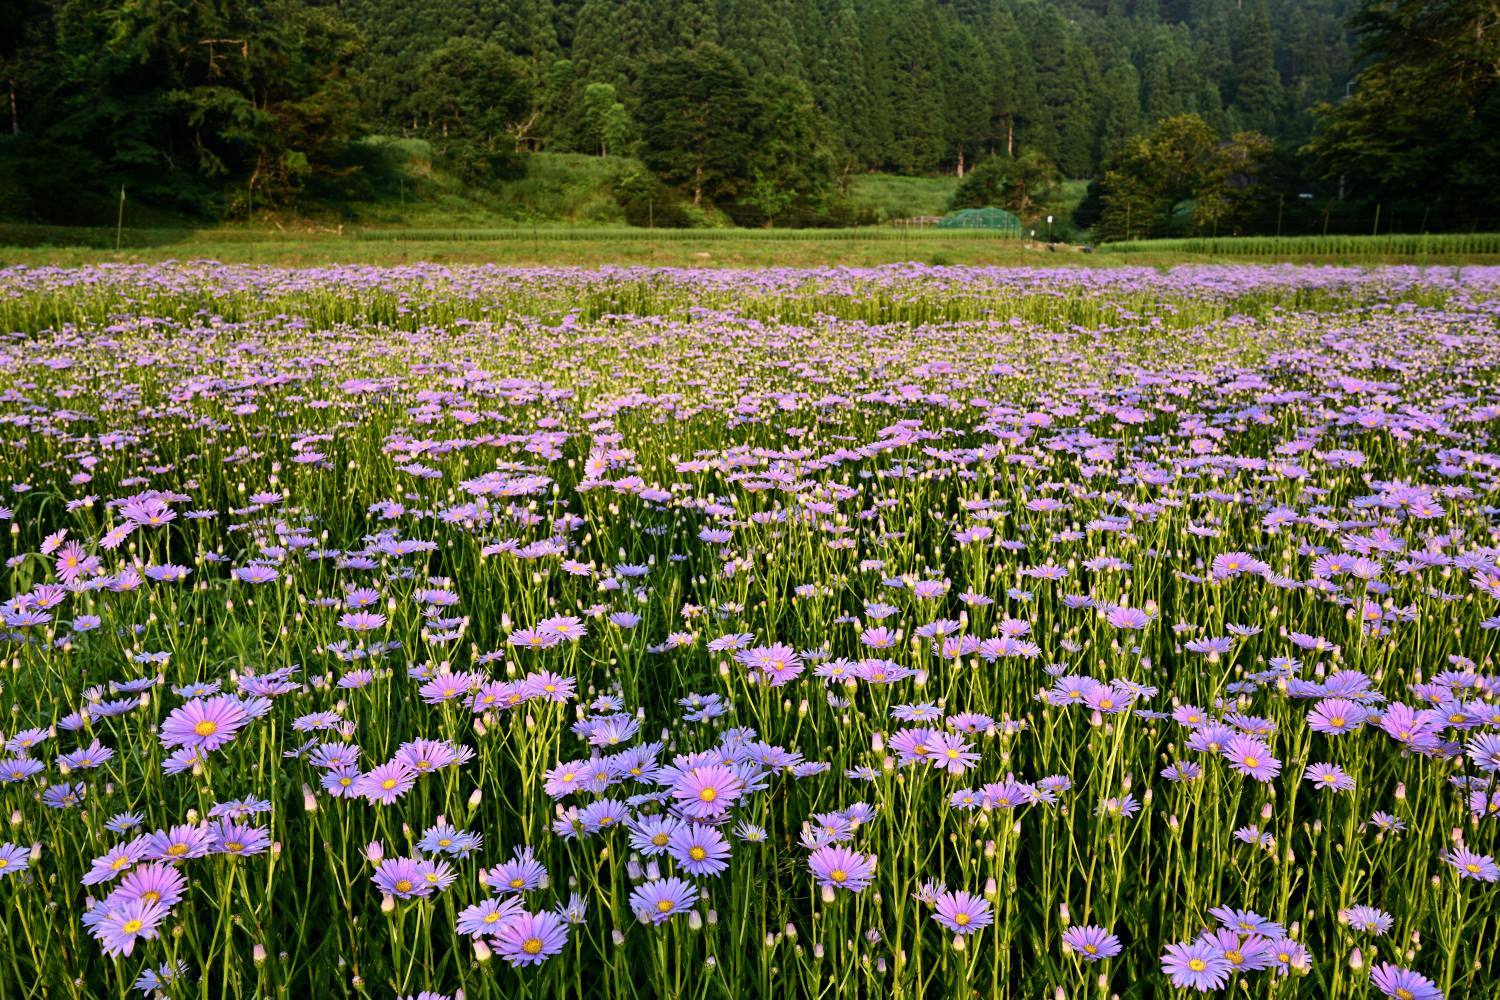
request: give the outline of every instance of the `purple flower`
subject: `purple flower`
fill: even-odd
[[[138,900],[124,903],[109,910],[91,929],[106,955],[131,955],[137,939],[155,939],[158,935],[158,927],[168,915],[168,909],[160,903]]]
[[[208,826],[178,825],[167,831],[158,831],[151,834],[145,855],[146,859],[174,862],[203,857],[215,852],[216,836]]]
[[[668,852],[686,872],[695,876],[718,875],[727,869],[731,848],[724,836],[716,828],[699,824],[685,824],[670,837]]]
[[[1221,752],[1224,757],[1240,773],[1262,782],[1269,782],[1279,773],[1281,762],[1272,755],[1269,748],[1260,740],[1250,736],[1238,735],[1229,738]]]
[[[1444,856],[1444,860],[1454,867],[1461,879],[1472,879],[1492,883],[1500,879],[1500,868],[1491,856],[1478,854],[1460,846]]]
[[[534,913],[524,911],[504,922],[500,930],[492,939],[497,953],[514,968],[540,964],[553,955],[559,953],[566,944],[568,935],[568,925],[559,915],[546,911]]]
[[[1116,607],[1108,612],[1106,619],[1110,625],[1116,628],[1130,630],[1140,630],[1145,629],[1152,619],[1150,614],[1138,608]]]
[[[744,790],[746,784],[733,770],[720,765],[712,764],[693,768],[680,775],[673,784],[671,794],[684,815],[696,819],[712,819],[723,815]]]
[[[394,858],[381,861],[372,877],[376,886],[382,893],[404,899],[426,896],[432,894],[433,888],[424,877],[421,863],[418,859],[402,858]]]
[[[873,880],[875,869],[874,858],[837,845],[825,845],[813,851],[808,858],[809,868],[818,885],[855,892],[863,890]]]
[[[1306,766],[1303,778],[1313,783],[1316,788],[1337,793],[1353,790],[1355,786],[1355,780],[1339,766],[1326,763],[1316,763]]]
[[[660,924],[677,914],[691,909],[697,899],[698,893],[692,884],[680,878],[672,877],[647,882],[637,887],[630,895],[630,909],[644,921]]]
[[[153,862],[139,865],[129,871],[122,879],[119,886],[111,893],[106,902],[112,905],[140,901],[160,904],[164,907],[171,907],[185,897],[188,883],[185,876],[175,866],[162,862]]]
[[[166,747],[183,747],[212,751],[228,743],[248,720],[248,716],[237,697],[230,695],[222,695],[211,698],[191,700],[174,710],[162,724],[160,733],[162,742]]]
[[[1313,731],[1332,736],[1342,735],[1357,729],[1363,725],[1368,714],[1362,706],[1355,702],[1342,698],[1329,698],[1318,702],[1308,714],[1308,725]]]
[[[0,847],[0,877],[13,876],[25,871],[29,866],[29,853],[27,849],[10,843],[2,843]]]
[[[1384,996],[1393,1000],[1443,1000],[1444,995],[1432,980],[1414,971],[1397,966],[1391,963],[1382,963],[1371,968],[1370,977],[1371,982]]]
[[[464,909],[458,914],[456,926],[458,933],[474,937],[496,934],[507,920],[525,911],[519,898],[512,897],[500,899],[488,899]]]
[[[395,803],[403,794],[414,786],[416,777],[415,772],[405,764],[395,760],[379,765],[357,779],[356,783],[359,793],[372,802],[388,805]]]
[[[956,934],[965,936],[977,933],[993,921],[990,904],[981,897],[960,890],[951,892],[946,890],[938,895],[936,901],[936,911],[933,916],[937,922]]]
[[[386,615],[375,612],[357,611],[342,615],[338,623],[341,628],[357,632],[373,631],[382,627],[387,623]]]
[[[1065,949],[1088,961],[1098,961],[1114,957],[1121,952],[1122,946],[1119,938],[1098,926],[1088,925],[1081,925],[1068,928],[1061,936]]]
[[[1219,989],[1226,983],[1233,967],[1221,952],[1217,944],[1202,939],[1188,943],[1170,944],[1161,958],[1162,971],[1169,976],[1174,987],[1180,989],[1194,989],[1203,992]]]

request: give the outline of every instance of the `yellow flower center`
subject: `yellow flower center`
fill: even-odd
[[[1193,971],[1198,972],[1203,971],[1206,967],[1206,962],[1199,958],[1191,958],[1188,963],[1188,967]]]
[[[970,914],[960,912],[954,916],[954,922],[960,926],[965,926],[969,924],[971,920]]]
[[[657,910],[662,913],[666,913],[670,911],[673,905],[670,900],[663,899],[657,903]]]
[[[541,953],[543,946],[543,942],[538,938],[534,937],[526,940],[522,946],[522,950],[529,955],[535,955]]]
[[[134,934],[140,931],[143,926],[143,922],[138,919],[133,919],[122,924],[121,930],[125,933],[130,934]]]
[[[699,793],[700,800],[704,802],[711,802],[715,801],[718,795],[717,791],[711,787],[704,787]]]
[[[395,884],[395,889],[399,892],[408,892],[412,890],[413,886],[413,882],[408,879],[400,879]]]
[[[200,737],[207,737],[216,733],[218,726],[214,721],[205,719],[194,726],[194,733]]]
[[[700,846],[694,846],[688,852],[691,859],[695,861],[700,861],[706,859],[706,850]]]

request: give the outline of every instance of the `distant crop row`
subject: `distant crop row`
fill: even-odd
[[[911,231],[902,227],[879,227],[808,229],[710,229],[566,228],[551,226],[534,228],[378,229],[362,230],[355,234],[356,239],[368,241],[444,241],[518,242],[534,240],[559,241],[579,240],[594,241],[801,241],[889,241],[907,238]],[[1018,234],[1002,230],[926,228],[916,231],[959,239],[1014,239]]]
[[[1485,255],[1500,254],[1500,233],[1446,233],[1442,234],[1393,234],[1374,236],[1342,235],[1326,236],[1256,237],[1225,237],[1132,241],[1110,244],[1108,249],[1113,252],[1154,252],[1243,256],[1317,256],[1364,255],[1402,256],[1425,255]]]

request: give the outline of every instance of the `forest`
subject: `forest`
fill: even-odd
[[[1367,225],[1372,204],[1421,228],[1480,229],[1496,216],[1496,154],[1484,140],[1500,126],[1496,13],[1473,0],[842,0],[332,0],[0,0],[0,20],[20,27],[0,40],[0,73],[8,87],[0,149],[0,199],[9,218],[64,222],[97,218],[125,189],[134,201],[193,218],[246,219],[265,212],[327,210],[392,194],[391,139],[426,139],[445,170],[479,188],[521,175],[530,152],[573,152],[631,157],[609,182],[632,225],[847,225],[861,222],[844,197],[850,176],[871,172],[974,177],[956,199],[1026,210],[1062,178],[1092,181],[1077,216],[1109,238],[1278,231],[1292,213],[1321,213],[1323,229]]]

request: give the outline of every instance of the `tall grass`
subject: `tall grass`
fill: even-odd
[[[0,997],[125,998],[137,981],[167,997],[664,997],[1182,997],[1162,961],[1192,943],[1225,996],[1397,997],[1386,962],[1458,999],[1500,990],[1492,866],[1500,839],[1491,775],[1500,764],[1493,461],[1486,451],[1500,408],[1493,272],[1252,268],[1047,274],[942,268],[755,272],[332,268],[303,272],[208,266],[0,272],[0,417],[7,426],[4,626]],[[146,911],[124,909],[143,872],[180,874],[182,898]],[[655,845],[658,827],[728,844],[717,873],[682,844]],[[1333,791],[1304,776],[1308,765],[1335,765],[1353,787]]]
[[[1273,237],[1219,237],[1159,240],[1125,241],[1108,244],[1109,251],[1117,253],[1158,252],[1210,255],[1297,257],[1335,256],[1484,256],[1500,254],[1500,233],[1431,233],[1425,234],[1352,235]]]

